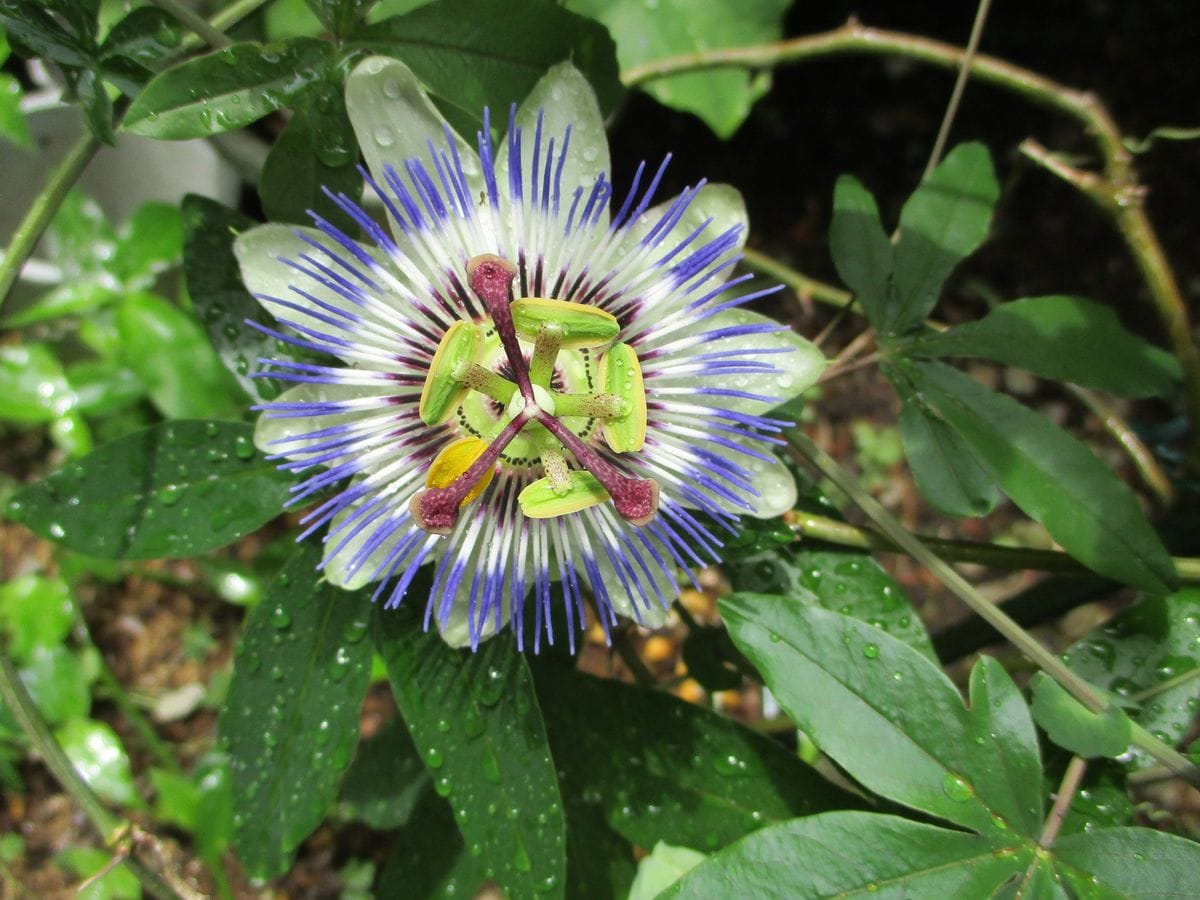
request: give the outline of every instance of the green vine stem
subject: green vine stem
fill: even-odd
[[[936,538],[917,535],[916,539],[944,560],[1015,570],[1028,569],[1053,573],[1086,574],[1091,571],[1069,555],[1061,551],[1007,546],[996,544]],[[858,527],[830,518],[798,510],[791,525],[798,537],[815,539],[847,547],[902,553],[907,551],[878,531]],[[1181,584],[1200,584],[1200,558],[1177,557],[1173,559]]]
[[[214,49],[222,49],[230,45],[230,40],[218,29],[185,5],[174,0],[151,0],[151,2],[175,18],[182,24]]]
[[[758,69],[840,55],[863,54],[899,56],[945,68],[958,68],[965,64],[974,78],[1012,91],[1034,103],[1052,108],[1079,121],[1095,140],[1102,158],[1102,174],[1077,171],[1028,141],[1021,147],[1024,154],[1055,172],[1089,196],[1109,215],[1136,261],[1171,346],[1183,369],[1187,412],[1194,428],[1189,463],[1200,470],[1200,349],[1192,336],[1186,302],[1144,208],[1144,190],[1138,183],[1131,156],[1111,115],[1095,95],[1068,87],[1029,70],[988,55],[977,55],[969,59],[961,48],[925,37],[866,27],[853,18],[844,25],[828,32],[787,40],[737,48],[709,50],[668,57],[623,71],[622,80],[629,87],[683,72],[726,67]]]
[[[1055,797],[1053,805],[1048,815],[1038,842],[1043,849],[1048,850],[1052,847],[1069,812],[1071,803],[1081,784],[1087,768],[1087,761],[1079,756],[1073,756],[1067,766]],[[1035,858],[1031,865],[1031,870],[1039,865],[1041,861]]]
[[[40,758],[66,792],[83,811],[109,850],[121,854],[128,854],[128,842],[134,830],[131,824],[108,810],[79,774],[42,718],[6,652],[0,652],[0,697],[11,712]],[[178,898],[179,894],[154,872],[131,855],[124,860],[136,878],[156,897]]]
[[[1083,705],[1094,712],[1102,712],[1110,705],[1107,698],[1069,668],[996,605],[984,597],[954,569],[923,543],[909,532],[876,500],[861,487],[853,476],[819,447],[803,431],[793,430],[787,434],[789,446],[800,461],[807,461],[836,485],[870,518],[885,536],[931,572],[975,613],[993,627],[1029,659],[1054,679]],[[1131,742],[1166,766],[1179,777],[1200,787],[1200,769],[1186,757],[1135,722]]]
[[[73,147],[52,173],[49,180],[16,229],[0,263],[0,309],[8,297],[24,265],[70,190],[100,147],[100,141],[88,133],[79,138]]]

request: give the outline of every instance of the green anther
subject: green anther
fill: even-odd
[[[428,425],[440,424],[450,418],[462,402],[470,388],[454,376],[463,371],[461,367],[466,366],[475,361],[481,342],[480,329],[471,322],[457,321],[446,332],[439,343],[423,386],[419,404],[419,416]]]
[[[518,501],[523,512],[527,517],[537,519],[553,518],[582,510],[609,500],[609,494],[591,473],[583,470],[572,470],[567,474],[566,483],[556,487],[548,476],[536,481],[524,488],[518,496]]]
[[[527,338],[536,339],[545,324],[556,325],[562,330],[561,346],[568,349],[599,348],[616,338],[620,330],[620,324],[612,314],[593,306],[549,298],[521,298],[510,304],[515,327],[519,333]]]
[[[573,416],[591,418],[611,418],[621,416],[630,408],[628,403],[613,394],[563,394],[555,393],[553,396],[558,416]]]
[[[530,362],[530,379],[532,384],[549,387],[555,364],[562,343],[563,333],[562,327],[556,323],[544,322],[538,332]]]
[[[647,425],[647,408],[641,369],[636,352],[628,344],[616,343],[603,356],[600,363],[599,385],[605,393],[620,399],[622,414],[602,421],[602,428],[605,439],[611,449],[617,452],[633,452],[641,449],[645,441]]]

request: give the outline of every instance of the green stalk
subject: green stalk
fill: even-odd
[[[974,612],[993,627],[1028,658],[1049,675],[1089,710],[1099,713],[1108,708],[1109,700],[1069,668],[998,607],[983,596],[958,573],[906,529],[877,501],[859,486],[855,478],[800,430],[793,430],[788,435],[789,445],[799,459],[808,461],[848,496],[875,524],[886,537],[929,570]],[[1133,723],[1132,742],[1190,783],[1200,786],[1200,770],[1191,761],[1137,724]]]

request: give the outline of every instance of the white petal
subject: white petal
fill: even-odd
[[[291,441],[285,444],[277,443],[288,438],[297,437],[363,417],[363,411],[317,416],[280,416],[268,410],[261,414],[256,424],[253,438],[256,447],[268,454],[281,454],[290,460],[302,457],[306,448],[329,438]],[[388,391],[363,386],[316,383],[301,383],[285,390],[272,402],[279,403],[321,403],[354,400],[370,396],[388,396]]]
[[[530,197],[530,179],[539,112],[543,116],[537,190],[540,194],[550,138],[555,141],[555,161],[561,155],[565,131],[570,127],[569,147],[562,171],[560,208],[565,216],[576,188],[582,187],[586,199],[599,175],[608,175],[610,168],[608,141],[596,96],[589,82],[570,62],[563,62],[551,68],[538,82],[516,111],[515,125],[522,130],[522,180],[526,198]],[[508,186],[509,158],[508,140],[501,141],[496,161],[496,176],[502,191]],[[600,223],[608,224],[606,215]]]
[[[657,253],[651,259],[657,259],[673,248],[708,219],[712,220],[699,237],[688,246],[696,249],[734,226],[740,226],[739,236],[735,246],[736,253],[744,246],[748,229],[748,217],[743,197],[736,188],[725,184],[704,184],[697,193],[677,223],[663,235],[656,238]],[[672,198],[650,208],[623,228],[618,259],[623,259],[635,250],[643,238],[659,223],[678,198]]]
[[[675,393],[661,395],[664,401],[677,400],[759,415],[802,393],[815,383],[827,362],[816,345],[789,329],[708,339],[708,335],[725,328],[741,326],[778,325],[773,319],[739,308],[721,312],[667,335],[660,342],[653,339],[638,347],[640,353],[657,346],[665,351],[664,355],[646,363],[643,370],[648,398],[660,387],[685,387],[730,390],[771,398],[766,400],[698,393],[692,397]],[[679,372],[677,367],[688,364],[691,357],[702,353],[740,351],[745,354],[720,357],[724,361],[738,359],[769,364],[775,370],[726,374],[717,369],[707,372],[703,361],[695,362],[700,372]]]
[[[482,170],[476,152],[448,126],[445,119],[428,98],[413,72],[398,60],[377,56],[368,58],[355,67],[345,82],[347,110],[368,168],[380,186],[385,187],[384,166],[393,165],[406,186],[413,191],[413,182],[405,171],[404,163],[415,156],[422,161],[435,184],[442,190],[429,150],[429,141],[440,151],[446,148],[448,132],[453,138],[464,173],[471,188],[470,197],[477,197],[484,184]]]

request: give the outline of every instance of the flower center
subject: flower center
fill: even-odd
[[[516,269],[509,261],[490,254],[474,257],[468,264],[468,281],[491,315],[491,327],[464,321],[456,322],[441,339],[422,389],[419,410],[423,422],[434,426],[455,417],[470,436],[447,445],[432,462],[424,490],[414,496],[410,506],[415,524],[432,533],[450,533],[457,521],[460,508],[484,491],[499,460],[514,466],[540,466],[544,474],[517,496],[523,512],[531,518],[549,518],[574,512],[611,499],[618,513],[636,526],[649,523],[657,512],[658,490],[656,482],[627,475],[606,460],[587,440],[597,424],[605,442],[614,453],[633,452],[642,447],[646,431],[646,403],[638,357],[630,346],[615,341],[620,327],[614,316],[598,308],[553,298],[511,298]],[[593,379],[591,354],[599,352],[598,377]],[[521,341],[533,343],[528,360]],[[567,453],[580,469],[568,465]]]

